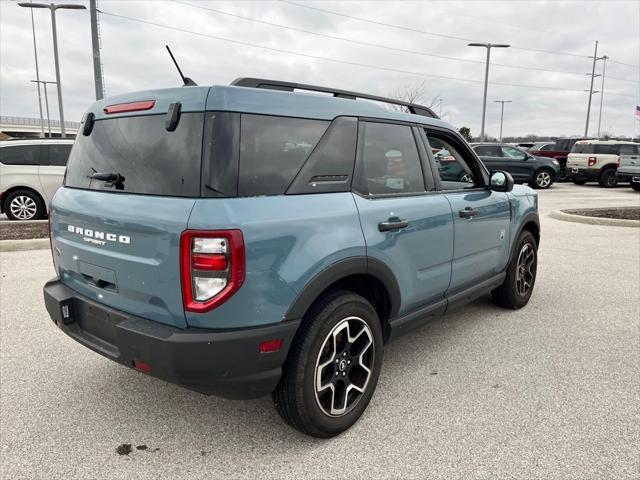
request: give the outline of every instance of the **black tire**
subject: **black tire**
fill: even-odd
[[[533,184],[534,188],[539,189],[546,189],[550,187],[554,182],[554,173],[550,170],[545,168],[541,168],[534,173]]]
[[[636,191],[640,191],[640,183],[631,183],[631,188]]]
[[[10,193],[6,198],[4,202],[3,209],[9,219],[19,221],[43,219],[46,215],[46,207],[44,202],[38,194],[29,190],[17,190]]]
[[[513,251],[511,260],[507,268],[505,280],[501,286],[492,291],[492,296],[495,302],[500,306],[507,308],[518,309],[524,307],[528,302],[531,296],[535,283],[537,271],[537,244],[533,235],[528,231],[523,231],[520,235]],[[532,254],[532,263],[523,270],[519,260],[528,258],[529,253]],[[528,281],[529,285],[524,294],[521,288],[523,281]]]
[[[587,183],[587,181],[582,179],[571,179],[572,182],[576,185],[583,185]]]
[[[606,188],[614,188],[617,184],[616,168],[608,168],[601,172],[598,182],[600,186]]]
[[[365,410],[376,388],[383,357],[383,338],[381,325],[375,310],[365,298],[347,291],[335,290],[323,296],[307,312],[295,337],[283,369],[283,375],[272,396],[276,409],[285,422],[303,433],[320,438],[327,438],[340,434],[354,424]],[[334,388],[316,390],[316,374],[324,375],[325,385],[332,384]],[[345,387],[352,380],[361,382],[362,393]],[[333,416],[329,415],[335,404],[345,406],[345,412]],[[363,359],[371,367],[369,375],[357,364]],[[352,356],[355,349],[364,347],[371,340],[371,346],[364,348],[358,357]],[[352,344],[347,344],[342,341],[349,336],[358,337]],[[350,353],[343,357],[342,346]],[[349,329],[345,337],[345,321]],[[345,397],[347,402],[336,403]],[[362,326],[362,332],[358,333],[358,326]],[[326,412],[328,402],[330,412]],[[323,370],[322,363],[327,365]],[[348,320],[352,316],[356,320]],[[345,363],[348,359],[350,366]]]

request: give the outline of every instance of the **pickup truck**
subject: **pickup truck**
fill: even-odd
[[[556,180],[559,181],[567,181],[569,173],[567,169],[566,170],[567,157],[573,146],[578,141],[583,139],[581,138],[564,138],[560,139],[557,139],[553,148],[551,148],[547,145],[539,149],[534,149],[535,147],[529,150],[532,155],[540,157],[548,157],[557,160],[560,165],[560,172]]]

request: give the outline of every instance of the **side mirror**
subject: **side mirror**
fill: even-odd
[[[513,190],[514,182],[513,178],[508,172],[504,171],[492,171],[490,177],[490,190],[494,191],[505,192],[509,192]]]

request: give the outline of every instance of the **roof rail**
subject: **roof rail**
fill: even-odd
[[[312,85],[274,80],[245,77],[234,79],[231,85],[236,86],[287,91],[293,91],[297,89],[331,94],[335,97],[355,100],[359,98],[396,105],[406,106],[410,113],[435,118],[439,118],[429,107],[394,99],[367,94]]]

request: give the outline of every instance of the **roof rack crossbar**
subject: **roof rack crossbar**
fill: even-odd
[[[270,89],[284,91],[293,91],[297,89],[302,90],[332,94],[334,97],[354,100],[359,99],[364,99],[407,107],[410,113],[435,118],[439,118],[429,107],[399,100],[384,97],[361,93],[313,85],[265,79],[246,77],[234,79],[231,85],[244,87],[255,88]]]

